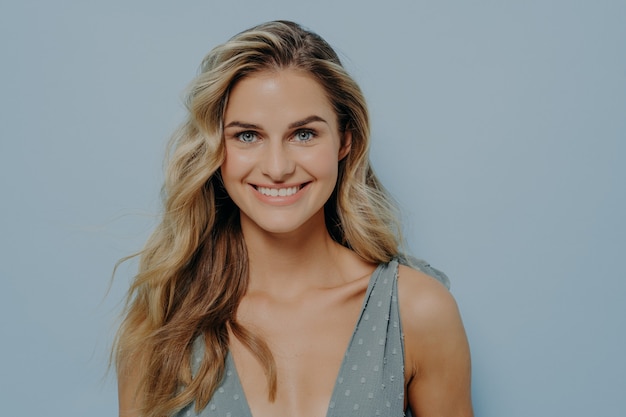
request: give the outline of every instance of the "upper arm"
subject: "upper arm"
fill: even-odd
[[[118,393],[119,417],[140,417],[140,404],[137,395],[140,376],[136,369],[126,369],[124,370],[118,370],[117,381],[118,379]]]
[[[399,273],[399,300],[405,343],[405,364],[407,376],[407,392],[409,404],[414,415],[421,417],[439,416],[444,417],[473,417],[471,401],[471,378],[469,345],[456,303],[449,291],[437,281],[420,272],[401,266]]]

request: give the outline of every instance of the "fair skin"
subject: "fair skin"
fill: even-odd
[[[321,86],[310,75],[291,69],[257,73],[241,80],[232,90],[225,113],[224,130],[226,157],[221,172],[227,192],[240,209],[242,230],[249,256],[250,278],[248,290],[237,311],[237,320],[267,341],[276,362],[278,374],[278,387],[275,402],[269,402],[265,373],[256,358],[233,336],[229,345],[253,417],[325,417],[338,371],[361,308],[369,280],[375,266],[332,240],[325,227],[323,208],[337,182],[337,163],[350,152],[351,136],[340,132],[333,108]],[[416,417],[471,417],[469,348],[455,301],[440,283],[420,272],[401,266],[399,272],[399,303],[405,337],[405,399]],[[133,379],[120,377],[120,417],[131,417]]]

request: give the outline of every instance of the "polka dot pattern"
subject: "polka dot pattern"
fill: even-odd
[[[404,416],[404,350],[397,299],[397,261],[386,264],[381,264],[372,275],[358,322],[344,357],[329,404],[327,417],[352,417],[375,416],[398,417]],[[221,384],[206,407],[199,413],[195,413],[195,404],[190,404],[173,417],[252,417],[230,353],[226,361],[225,375]],[[192,363],[194,370],[198,368],[203,354],[203,343],[194,343],[194,351]]]

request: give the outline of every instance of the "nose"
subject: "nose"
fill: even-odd
[[[263,173],[271,179],[272,181],[279,182],[285,181],[295,170],[295,162],[289,152],[288,145],[282,141],[273,141],[269,140],[267,144],[263,157],[262,166]]]

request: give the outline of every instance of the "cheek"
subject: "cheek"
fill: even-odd
[[[336,177],[338,172],[338,155],[332,152],[320,152],[318,153],[308,155],[302,160],[305,165],[311,169],[316,177],[321,178],[326,178],[328,179]]]
[[[220,169],[221,171],[224,182],[235,180],[249,172],[252,162],[250,156],[244,153],[233,151],[229,152],[227,151],[224,161]]]

